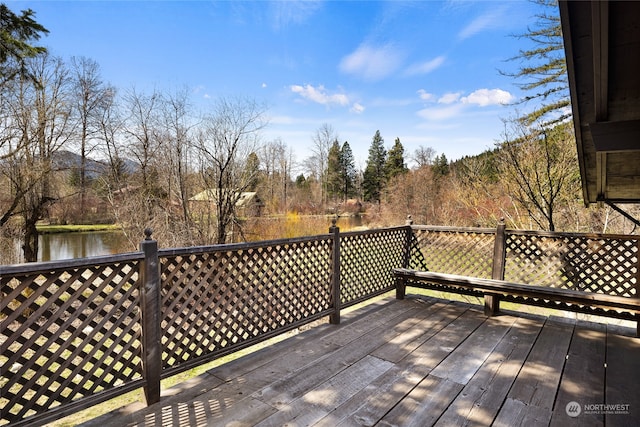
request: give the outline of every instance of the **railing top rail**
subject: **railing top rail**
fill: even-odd
[[[460,232],[470,232],[484,234],[495,234],[496,230],[495,228],[466,227],[443,226],[427,225],[410,225],[413,230],[437,231]]]
[[[556,232],[542,231],[528,230],[508,229],[504,231],[508,234],[524,235],[548,237],[557,237],[580,238],[603,239],[633,240],[640,240],[640,235],[615,234],[593,233],[563,232]]]
[[[370,234],[375,232],[390,231],[401,230],[405,230],[410,226],[404,225],[403,226],[387,227],[375,229],[359,230],[352,231],[340,232],[341,237],[346,237],[350,236],[363,235]]]
[[[324,239],[329,239],[333,236],[330,234],[322,234],[320,235],[270,240],[266,240],[255,242],[247,242],[224,244],[207,245],[177,248],[171,248],[161,249],[157,252],[159,256],[173,256],[189,254],[197,254],[211,252],[224,252],[229,251],[253,249],[272,246],[309,242]]]
[[[137,261],[145,259],[143,252],[130,252],[126,253],[80,258],[53,261],[26,263],[22,264],[0,265],[0,275],[10,275],[36,273],[62,269],[67,269],[79,267],[103,265],[131,261]]]
[[[532,230],[506,229],[505,232],[509,234],[550,237],[588,238],[597,239],[608,239],[631,240],[640,240],[640,235],[615,234],[597,233],[562,232],[552,232],[548,231]],[[496,228],[465,227],[426,225],[410,225],[413,230],[437,231],[458,232],[467,232],[480,233],[495,234]]]

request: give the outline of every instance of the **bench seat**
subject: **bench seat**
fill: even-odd
[[[493,279],[489,279],[443,273],[402,268],[397,268],[393,270],[396,281],[396,296],[399,300],[404,298],[407,285],[428,288],[420,285],[433,284],[444,285],[462,289],[479,291],[483,293],[485,298],[485,315],[494,315],[498,313],[501,296],[508,295],[557,301],[579,306],[586,306],[631,313],[637,317],[640,312],[640,298],[609,295],[601,293],[588,292],[576,290],[539,286]],[[640,324],[638,328],[640,334]]]

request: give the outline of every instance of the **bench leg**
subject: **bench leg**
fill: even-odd
[[[400,278],[396,278],[396,299],[401,300],[405,298],[406,287],[406,283],[404,279]]]
[[[484,294],[484,312],[486,316],[496,316],[499,312],[500,299],[499,295],[491,294]]]

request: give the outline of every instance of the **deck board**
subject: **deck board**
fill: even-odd
[[[345,370],[309,391],[257,425],[261,427],[268,426],[281,426],[290,423],[297,425],[312,425],[327,415],[340,405],[366,387],[374,380],[390,369],[394,364],[368,355],[358,361]]]
[[[390,297],[363,308],[342,314],[342,325],[322,324],[278,343],[212,369],[200,376],[164,392],[160,403],[147,407],[136,404],[86,422],[84,427],[139,426],[325,426],[476,426],[597,425],[605,420],[607,426],[639,425],[640,397],[640,339],[628,336],[632,328],[608,327],[602,324],[569,321],[510,312],[497,317],[486,317],[479,306],[422,297],[398,301]],[[574,418],[566,414],[565,407],[572,400],[581,404],[596,403],[629,404],[631,413],[620,415],[582,414]]]
[[[406,396],[387,414],[379,421],[383,426],[412,427],[419,427],[432,425],[447,408],[463,388],[463,384],[444,378],[440,378],[433,375],[428,375]]]
[[[517,319],[510,316],[496,318],[493,322],[485,322],[471,335],[463,342],[441,363],[429,374],[442,378],[457,382],[465,386],[493,351]]]
[[[589,425],[595,427],[603,425],[605,417],[601,414],[583,414],[577,417],[567,417],[565,413],[567,405],[575,402],[579,404],[598,403],[604,403],[605,375],[606,325],[594,323],[578,323],[574,331],[569,350],[555,404],[554,411],[551,421],[551,426],[564,427]]]
[[[443,427],[450,426],[486,426],[492,423],[501,407],[514,381],[533,345],[543,325],[543,321],[523,318],[518,318],[511,328],[460,394],[435,425]]]
[[[288,404],[316,386],[332,377],[364,357],[382,345],[397,334],[392,323],[387,323],[392,319],[400,322],[415,312],[415,308],[406,306],[408,309],[404,311],[386,310],[380,312],[376,322],[371,322],[372,328],[354,328],[351,334],[344,334],[350,337],[350,341],[342,339],[342,336],[333,336],[321,341],[334,343],[338,341],[344,344],[336,350],[326,354],[288,376],[280,379],[254,394],[255,397],[276,407],[281,407]],[[254,374],[260,375],[261,370]]]
[[[607,332],[607,354],[605,403],[611,405],[629,405],[629,414],[606,413],[605,418],[605,426],[620,425],[636,426],[640,425],[640,339]]]
[[[573,324],[547,321],[508,394],[507,398],[494,423],[498,425],[512,426],[521,425],[525,426],[540,425],[549,425],[556,393],[558,388],[573,330]]]
[[[429,311],[423,311],[420,315],[416,317],[416,322],[408,329],[404,333],[397,336],[374,351],[373,355],[392,362],[397,362],[405,357],[466,311],[466,309],[458,305],[437,303],[433,305]]]

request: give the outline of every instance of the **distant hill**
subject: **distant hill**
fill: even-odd
[[[82,156],[67,150],[61,150],[53,154],[53,163],[56,169],[67,170],[80,169],[82,162]],[[107,162],[86,158],[86,175],[88,179],[95,179],[108,172],[109,166]],[[138,168],[135,162],[128,159],[124,159],[125,173],[134,173]]]

